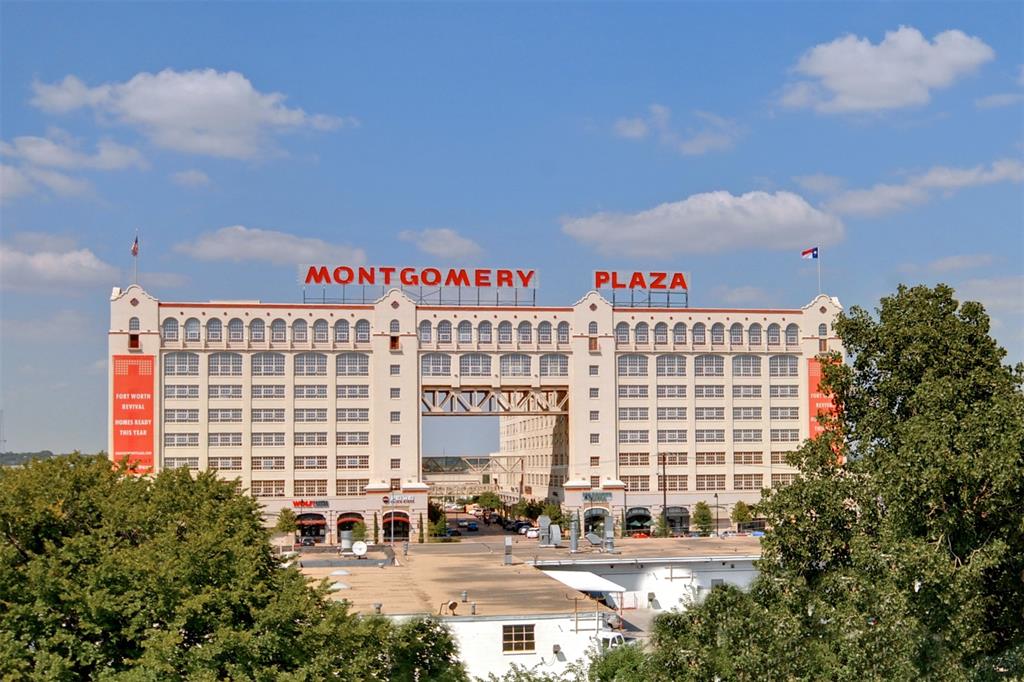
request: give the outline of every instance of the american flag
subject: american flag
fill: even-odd
[[[139,252],[139,243],[138,236],[136,236],[131,249],[131,253],[133,257],[137,257]]]

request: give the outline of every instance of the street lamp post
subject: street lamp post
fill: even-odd
[[[717,491],[714,495],[715,503],[715,535],[718,536],[719,528],[719,516],[718,495]]]
[[[666,456],[663,452],[660,456],[662,469],[661,484],[663,495],[663,503],[662,512],[663,530],[664,536],[668,538],[669,532],[667,521],[667,488],[666,465]]]

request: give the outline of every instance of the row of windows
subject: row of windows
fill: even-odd
[[[649,344],[651,339],[649,325],[643,321],[633,326],[632,333],[633,341],[637,344]],[[653,330],[653,340],[655,344],[667,344],[669,339],[669,329],[667,323],[657,323]],[[724,323],[714,323],[710,330],[710,339],[712,344],[724,344],[726,339],[726,329]],[[744,343],[744,327],[739,323],[733,323],[727,332],[730,344],[738,345]],[[782,337],[782,329],[779,324],[773,323],[767,326],[767,342],[769,346],[780,345]],[[617,324],[615,328],[615,338],[617,343],[625,344],[630,342],[630,324],[624,321]],[[759,346],[762,342],[762,325],[755,323],[746,328],[746,336],[750,344]],[[692,342],[698,345],[706,343],[708,332],[705,323],[696,323],[692,329]],[[676,323],[672,330],[672,343],[677,344],[686,344],[687,326],[683,323]],[[799,326],[792,322],[785,329],[785,341],[787,345],[796,345],[799,341]],[[819,325],[819,336],[825,336],[827,332],[827,325]]]
[[[284,408],[252,408],[250,420],[254,423],[284,423],[286,419]],[[299,423],[326,423],[328,419],[328,410],[324,408],[295,408],[293,421]],[[169,423],[199,423],[199,410],[195,408],[186,409],[168,408],[164,412],[164,422]],[[243,419],[242,408],[232,409],[209,409],[208,414],[208,423],[241,423]],[[336,422],[369,422],[369,408],[338,408],[336,412]],[[400,422],[400,411],[392,411],[389,418],[392,423]]]
[[[530,376],[532,359],[528,354],[506,354],[499,357],[500,376]],[[473,353],[460,356],[459,361],[460,375],[465,376],[491,376],[491,356]],[[421,372],[423,376],[451,376],[452,356],[441,353],[427,353],[421,357]],[[540,376],[568,376],[568,356],[561,354],[547,354],[539,357]]]
[[[657,479],[657,491],[688,491],[688,476],[684,474],[672,474],[664,476],[658,474]],[[726,489],[726,474],[697,474],[695,478],[697,491],[718,491]],[[734,474],[733,479],[733,490],[759,490],[763,488],[764,474]],[[620,477],[625,486],[626,492],[645,492],[650,490],[650,476],[625,475]],[[795,479],[795,474],[772,474],[772,487],[777,487],[791,483]]]
[[[617,358],[617,376],[648,376],[648,356],[637,354],[624,354]],[[694,357],[694,375],[699,377],[704,376],[725,376],[724,368],[725,360],[723,356],[706,354]],[[667,354],[656,357],[656,376],[686,376],[686,357],[678,354]],[[758,377],[762,375],[762,357],[749,355],[740,355],[732,358],[732,375],[739,377]],[[769,358],[769,377],[792,377],[798,375],[799,358],[794,355],[777,355]]]
[[[208,447],[241,447],[243,434],[239,432],[213,432],[208,434]],[[285,432],[255,432],[250,435],[252,446],[273,447],[281,447],[285,445]],[[164,447],[199,447],[199,433],[164,433]],[[294,432],[293,437],[293,444],[297,446],[326,446],[328,441],[328,432]],[[361,431],[355,432],[345,431],[336,433],[336,445],[369,445],[369,432]],[[400,435],[390,435],[390,445],[401,445]]]
[[[649,452],[622,452],[617,455],[619,466],[649,466],[652,460]],[[733,464],[746,465],[763,465],[764,457],[764,452],[735,451],[733,455]],[[657,454],[656,465],[661,466],[663,458],[665,466],[685,466],[688,462],[688,454],[684,452],[667,452]],[[725,465],[726,452],[702,452],[695,455],[695,464],[700,465]],[[786,452],[771,452],[771,464],[785,464],[785,458]],[[600,466],[600,457],[590,457],[590,464],[594,467]]]
[[[451,343],[453,339],[453,327],[451,321],[443,320],[434,325],[427,319],[419,323],[419,338],[422,343],[429,343],[436,337],[438,343]],[[512,343],[514,338],[520,343],[532,343],[534,329],[530,321],[523,321],[516,327],[514,337],[512,322],[502,321],[497,326],[497,343]],[[537,325],[536,330],[537,342],[541,344],[551,344],[554,332],[557,343],[564,344],[569,342],[569,322],[560,322],[555,328],[550,322],[544,321]],[[473,327],[471,322],[464,320],[454,327],[455,338],[459,344],[473,343]],[[482,321],[476,327],[476,339],[478,343],[488,344],[493,342],[493,325],[488,321]]]
[[[325,455],[295,455],[293,459],[293,468],[297,470],[327,470],[329,458]],[[252,456],[251,461],[251,469],[263,471],[282,471],[286,469],[286,458],[282,456]],[[213,470],[242,470],[242,456],[210,456],[208,460],[208,467]],[[355,455],[353,456],[337,456],[336,469],[369,469],[369,455]],[[198,468],[199,457],[195,456],[172,456],[164,458],[164,468]],[[391,469],[401,469],[401,460],[394,457],[391,461]]]
[[[199,386],[194,384],[165,384],[164,389],[164,397],[168,399],[197,399],[199,395]],[[242,399],[242,384],[209,384],[208,389],[208,397],[212,399]],[[258,399],[284,399],[286,386],[282,384],[253,384],[251,388],[251,397]],[[336,397],[340,399],[364,399],[369,397],[369,386],[364,384],[338,384],[336,388]],[[327,399],[327,384],[314,385],[294,385],[293,394],[296,399]]]
[[[646,430],[620,429],[618,433],[618,443],[625,444],[649,443],[650,431]],[[687,430],[673,429],[657,429],[657,443],[687,443]],[[733,429],[732,436],[734,442],[743,443],[763,442],[763,429]],[[698,429],[694,431],[696,443],[717,442],[725,443],[725,429]],[[769,429],[770,442],[782,443],[799,441],[799,429]],[[599,444],[599,434],[591,434],[590,444]]]
[[[175,341],[179,339],[179,330],[183,329],[183,339],[190,342],[201,341],[201,322],[196,318],[189,318],[181,325],[176,318],[166,318],[161,325],[161,337],[167,341]],[[316,342],[327,342],[329,338],[329,329],[327,320],[317,320],[311,326],[303,319],[293,321],[291,328],[291,340],[304,343],[310,339],[310,326],[312,330],[312,339]],[[226,337],[229,342],[240,342],[244,340],[245,328],[242,319],[234,318],[226,324]],[[221,320],[214,318],[206,322],[206,341],[220,341],[225,339],[225,327]],[[267,326],[263,319],[255,319],[249,323],[249,340],[260,342],[267,340]],[[282,319],[275,319],[270,324],[269,339],[275,342],[283,342],[287,340],[287,323]],[[339,320],[334,323],[334,333],[333,337],[336,342],[348,342],[351,338],[349,321]],[[359,342],[368,342],[370,338],[370,323],[366,320],[359,320],[354,324],[355,340]],[[398,333],[398,320],[393,320],[391,324],[392,333]]]
[[[252,481],[250,485],[250,492],[255,497],[285,497],[285,480],[265,480],[263,481]],[[365,488],[369,485],[369,479],[337,479],[335,483],[335,496],[363,496]],[[293,484],[295,496],[327,496],[327,480],[295,480]]]

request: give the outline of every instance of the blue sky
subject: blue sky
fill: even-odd
[[[542,303],[571,304],[589,289],[593,269],[674,268],[692,273],[693,306],[802,306],[817,292],[814,266],[798,257],[804,246],[820,245],[825,289],[847,305],[872,306],[899,283],[947,283],[989,307],[996,335],[1014,361],[1024,359],[1024,114],[1024,9],[1019,3],[481,4],[5,3],[0,6],[0,164],[0,344],[0,375],[8,450],[104,448],[107,413],[105,363],[109,289],[130,279],[129,247],[136,229],[142,231],[141,280],[159,298],[298,300],[294,262],[524,266],[539,270]],[[484,421],[457,442],[468,450],[496,444],[496,426]],[[453,449],[440,434],[430,436],[427,450]]]

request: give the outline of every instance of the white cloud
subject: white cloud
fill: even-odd
[[[685,156],[700,155],[710,151],[730,149],[742,134],[741,128],[735,121],[704,111],[696,111],[693,115],[701,123],[682,134],[671,128],[671,111],[668,107],[657,104],[651,104],[647,117],[623,118],[616,121],[613,128],[616,135],[629,139],[644,139],[651,133],[656,134],[660,143],[673,149]]]
[[[843,184],[843,180],[838,177],[819,173],[805,176],[797,176],[792,179],[805,191],[817,194],[831,194],[840,190]]]
[[[219,72],[212,69],[185,71],[166,69],[156,74],[143,72],[122,83],[110,83],[90,87],[71,74],[55,84],[34,83],[32,104],[47,112],[62,113],[89,107],[99,115],[139,130],[158,146],[189,153],[232,158],[253,158],[266,151],[269,145],[268,138],[274,133],[303,129],[326,130],[358,125],[356,119],[308,113],[301,109],[284,106],[285,94],[258,92],[245,76],[237,72]]]
[[[583,243],[595,246],[602,254],[666,258],[685,253],[704,253],[753,248],[779,250],[805,247],[809,244],[828,245],[840,241],[844,233],[842,221],[815,208],[800,196],[789,192],[770,193],[757,191],[735,196],[725,190],[692,195],[681,201],[662,204],[651,209],[631,214],[601,212],[587,217],[562,219],[563,231]]]
[[[85,248],[62,251],[25,251],[8,244],[0,244],[0,285],[5,289],[29,291],[50,288],[62,289],[73,292],[82,287],[117,284],[119,277],[118,269],[102,261],[90,250]]]
[[[83,196],[91,194],[93,190],[92,184],[86,180],[70,176],[56,171],[34,167],[24,168],[24,173],[35,182],[44,186],[54,193],[60,196]]]
[[[942,258],[935,260],[928,264],[928,269],[936,273],[946,273],[960,270],[973,269],[987,266],[992,264],[994,260],[993,256],[989,254],[962,254]]]
[[[133,148],[105,139],[98,142],[96,152],[92,155],[82,153],[71,144],[59,142],[46,137],[23,136],[14,138],[12,143],[0,142],[0,154],[14,158],[18,158],[33,166],[68,169],[85,168],[104,170],[113,170],[131,167],[145,168],[146,163],[141,154]]]
[[[331,244],[316,238],[306,238],[283,232],[235,225],[202,234],[194,240],[176,245],[175,250],[201,260],[263,261],[278,265],[311,263],[338,264],[362,264],[365,260],[365,251],[350,246]]]
[[[1024,313],[1024,275],[1010,275],[987,278],[976,278],[965,281],[957,289],[958,297],[961,301],[974,300],[981,302],[989,313],[1014,315]]]
[[[173,173],[170,177],[173,182],[181,186],[194,188],[210,185],[210,179],[207,174],[202,171],[195,169],[189,169]]]
[[[973,72],[996,56],[993,49],[980,39],[956,30],[943,31],[930,42],[916,28],[901,26],[898,30],[887,32],[879,45],[872,44],[869,39],[848,34],[829,43],[816,45],[801,56],[793,71],[809,79],[789,84],[782,95],[782,104],[798,108],[811,107],[823,113],[870,112],[925,104],[929,102],[932,90],[948,87],[956,80]]]
[[[21,231],[10,236],[10,243],[19,250],[28,253],[34,253],[46,251],[71,251],[76,248],[77,242],[74,237],[35,231]]]
[[[189,281],[187,277],[178,273],[154,272],[149,272],[141,269],[138,274],[139,284],[147,290],[177,288],[186,285]]]
[[[711,290],[711,294],[712,300],[728,305],[755,304],[763,304],[770,300],[769,294],[764,290],[755,286],[746,285],[737,287],[717,286]]]
[[[976,99],[975,106],[980,109],[988,109],[1009,106],[1024,101],[1024,94],[1018,93],[999,93]]]
[[[0,203],[6,203],[15,198],[32,193],[34,190],[33,184],[23,171],[16,167],[6,164],[0,164]]]
[[[434,256],[459,260],[477,257],[483,252],[482,248],[475,242],[458,234],[455,230],[448,228],[429,228],[419,231],[406,230],[399,233],[399,239],[414,243],[420,251]]]
[[[940,190],[949,195],[963,188],[1005,182],[1024,182],[1024,164],[1014,159],[1002,159],[992,163],[988,169],[981,165],[970,168],[935,167],[920,175],[912,177],[904,184],[878,184],[870,188],[850,190],[841,193],[827,203],[826,208],[836,214],[877,215],[902,210],[912,205],[927,202],[932,196],[929,190]]]
[[[10,340],[19,340],[37,343],[50,341],[60,343],[64,343],[68,339],[81,338],[86,336],[95,322],[79,310],[65,309],[56,311],[46,316],[27,319],[8,320],[4,325],[3,336]]]

